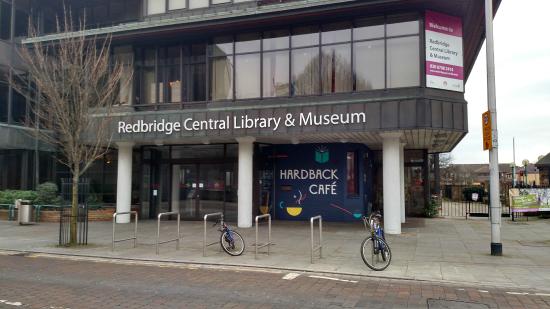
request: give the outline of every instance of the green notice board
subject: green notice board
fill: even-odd
[[[539,211],[538,199],[536,194],[530,194],[526,195],[512,196],[512,207],[514,212],[535,212]]]

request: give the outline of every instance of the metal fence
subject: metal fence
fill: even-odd
[[[69,206],[60,208],[59,213],[59,246],[67,246],[71,244],[70,230],[71,222],[73,218],[76,220],[76,245],[87,245],[88,235],[88,209],[87,205],[83,204],[78,206],[77,215],[73,216],[72,212],[72,208]]]
[[[489,206],[488,202],[459,201],[443,200],[439,208],[439,215],[443,217],[461,217],[467,219],[470,217],[489,217],[490,215]],[[502,207],[502,216],[509,217],[511,213],[510,206],[501,203]]]

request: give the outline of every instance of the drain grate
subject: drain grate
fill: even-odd
[[[428,299],[427,301],[428,309],[486,309],[490,307],[484,304],[468,302],[456,301],[436,299]]]

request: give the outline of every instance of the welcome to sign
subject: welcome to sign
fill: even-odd
[[[454,91],[463,92],[464,88],[463,51],[463,40],[462,21],[460,18],[430,11],[426,11],[425,20],[426,56],[426,81],[428,87]]]

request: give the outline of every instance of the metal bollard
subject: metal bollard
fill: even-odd
[[[319,258],[322,258],[322,249],[323,245],[322,230],[322,217],[323,216],[320,215],[313,217],[310,220],[311,243],[311,263],[314,263],[314,253],[319,250]],[[315,247],[314,240],[314,221],[315,221],[318,220],[319,222],[319,245]]]
[[[260,248],[267,247],[267,253],[269,256],[270,252],[270,247],[272,243],[271,240],[271,216],[270,214],[266,214],[264,215],[256,216],[255,219],[255,259],[257,259],[258,251]],[[268,218],[268,238],[267,243],[261,244],[259,242],[259,236],[258,225],[259,219],[263,219],[264,218]]]
[[[137,211],[130,211],[128,212],[124,212],[116,213],[116,211],[113,215],[113,219],[112,240],[112,251],[114,251],[116,242],[121,242],[131,240],[133,240],[134,245],[132,246],[135,248],[137,244],[137,235],[138,219],[138,215]],[[134,233],[134,237],[132,237],[124,239],[116,240],[115,235],[116,220],[117,216],[121,215],[125,215],[127,214],[134,215],[135,219]]]
[[[217,244],[220,242],[215,242],[208,244],[206,244],[207,240],[207,221],[209,217],[219,216],[221,219],[222,224],[223,222],[223,217],[224,219],[223,213],[219,212],[215,213],[207,214],[204,216],[204,222],[203,245],[203,257],[207,256],[206,255],[206,247]]]
[[[180,246],[180,213],[178,212],[167,212],[165,213],[159,213],[158,217],[157,232],[156,253],[158,256],[159,252],[159,245],[172,242],[176,242],[176,250],[179,250]],[[177,215],[177,238],[168,240],[161,242],[160,241],[160,229],[161,217],[167,215]]]

